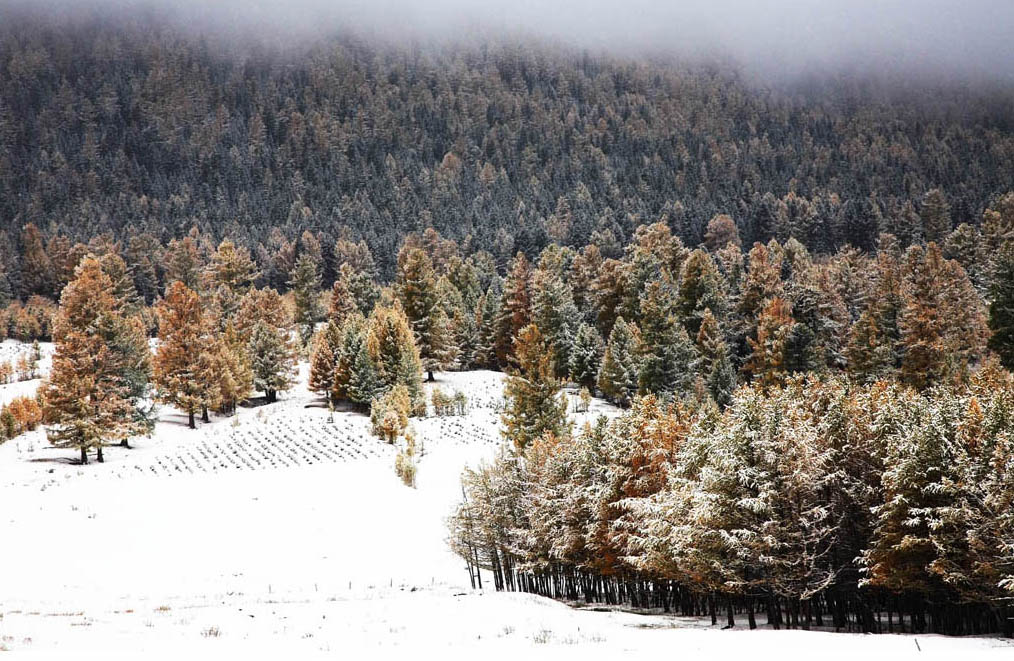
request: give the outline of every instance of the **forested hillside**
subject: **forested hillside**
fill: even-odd
[[[485,248],[503,264],[520,249],[532,258],[549,242],[578,246],[595,242],[607,256],[618,256],[638,225],[662,220],[690,247],[701,242],[707,222],[719,212],[732,216],[745,243],[794,237],[815,253],[831,252],[846,244],[872,250],[879,232],[888,230],[902,241],[941,240],[960,222],[976,224],[995,197],[1014,186],[1014,94],[1009,90],[912,80],[886,74],[877,80],[838,76],[817,82],[756,80],[742,76],[734,65],[641,60],[572,51],[524,41],[442,47],[390,45],[340,35],[277,48],[252,37],[217,41],[183,29],[166,18],[55,18],[6,8],[0,29],[0,260],[14,295],[55,294],[20,278],[26,223],[82,243],[107,230],[125,243],[134,235],[163,245],[196,227],[216,241],[226,236],[249,248],[265,274],[272,271],[270,260],[307,229],[319,234],[328,263],[335,238],[363,239],[374,252],[382,279],[393,277],[397,250],[404,233],[432,227],[463,245],[466,253]]]

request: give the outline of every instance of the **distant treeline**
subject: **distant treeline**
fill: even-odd
[[[288,269],[274,264],[306,229],[318,236],[327,253],[337,239],[364,240],[374,253],[381,280],[393,278],[398,247],[406,233],[432,227],[466,249],[490,251],[501,267],[520,250],[532,259],[550,242],[576,246],[594,243],[608,256],[616,256],[639,225],[662,221],[690,247],[701,242],[709,219],[722,212],[733,217],[745,244],[795,238],[815,254],[832,252],[846,244],[871,250],[880,232],[891,232],[902,242],[941,240],[959,223],[979,224],[984,209],[1014,185],[1014,93],[1004,90],[838,77],[815,84],[760,85],[727,66],[592,56],[528,42],[419,49],[373,44],[347,35],[295,45],[284,51],[253,43],[231,50],[156,18],[53,19],[7,8],[0,19],[0,261],[13,296],[56,293],[23,277],[24,226],[32,223],[47,235],[85,242],[104,232],[141,252],[197,229],[217,242],[224,236],[251,250],[267,285],[284,289]]]

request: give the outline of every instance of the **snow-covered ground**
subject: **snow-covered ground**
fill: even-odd
[[[999,639],[951,639],[932,636],[867,636],[791,631],[720,631],[697,619],[577,609],[529,595],[472,591],[463,564],[446,549],[444,519],[460,495],[458,478],[462,467],[492,455],[500,441],[497,421],[502,400],[502,375],[490,372],[439,374],[437,385],[449,392],[461,389],[472,405],[467,416],[412,421],[423,446],[416,490],[404,487],[393,471],[395,448],[370,435],[365,415],[338,411],[331,422],[328,411],[305,389],[306,367],[302,366],[300,385],[276,404],[241,410],[239,414],[189,431],[181,414],[166,408],[152,438],[135,440],[134,449],[108,448],[106,464],[74,465],[75,452],[51,449],[40,431],[0,445],[0,648],[39,658],[233,658],[299,658],[316,655],[356,657],[438,653],[442,658],[519,652],[540,657],[593,659],[628,652],[784,659],[817,652],[824,658],[964,658],[1014,655],[1014,647]],[[616,411],[597,400],[579,422]],[[0,399],[31,389],[29,383],[0,387]]]

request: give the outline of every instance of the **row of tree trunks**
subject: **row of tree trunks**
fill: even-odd
[[[738,627],[737,618],[745,615],[747,627],[753,629],[758,626],[756,612],[763,612],[770,628],[809,629],[830,627],[837,631],[871,633],[936,633],[948,635],[978,635],[999,634],[1014,637],[1014,610],[1007,604],[957,604],[929,603],[919,594],[897,595],[880,591],[853,589],[837,586],[808,598],[788,597],[771,593],[750,595],[716,592],[703,593],[671,580],[658,580],[630,574],[605,576],[570,567],[551,565],[539,571],[517,570],[517,559],[502,549],[494,548],[490,553],[495,589],[526,592],[572,602],[597,603],[673,613],[689,617],[710,617],[712,624],[718,625],[720,609],[724,610],[725,627]]]

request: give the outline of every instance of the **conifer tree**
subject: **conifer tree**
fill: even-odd
[[[779,385],[786,375],[786,356],[787,344],[795,324],[789,303],[780,297],[776,297],[767,302],[758,319],[756,337],[748,339],[752,352],[747,362],[742,369],[762,386]]]
[[[202,273],[204,289],[215,294],[216,302],[223,320],[229,320],[235,312],[240,298],[250,290],[259,274],[247,248],[237,245],[232,241],[227,239],[221,242]]]
[[[211,321],[204,312],[199,295],[178,281],[170,285],[164,298],[156,308],[159,321],[159,343],[154,363],[154,381],[160,401],[173,405],[187,414],[190,428],[196,428],[195,417],[198,410],[214,408],[219,398],[215,350]]]
[[[56,273],[39,229],[32,223],[28,223],[23,228],[21,234],[21,267],[23,287],[27,293],[50,297],[56,295]]]
[[[1004,366],[1009,370],[1014,370],[1014,241],[1008,241],[995,257],[989,292],[990,297],[989,312],[989,327],[992,332],[989,342],[989,347],[996,352]]]
[[[705,309],[710,310],[711,314],[723,318],[727,304],[721,275],[711,255],[703,250],[695,250],[689,255],[682,268],[678,290],[675,297],[675,308],[683,322],[687,332],[695,338],[699,330]]]
[[[341,326],[346,317],[359,311],[355,300],[349,287],[347,279],[339,278],[334,283],[332,287],[328,311],[328,318],[339,326]]]
[[[629,406],[638,388],[638,377],[640,370],[637,355],[639,336],[635,325],[626,323],[622,317],[618,317],[610,334],[600,368],[597,381],[598,389],[611,401],[621,406]]]
[[[311,256],[307,254],[303,254],[298,258],[290,276],[288,284],[293,292],[294,310],[294,320],[299,332],[301,341],[304,346],[308,343],[313,334],[314,327],[321,314],[319,298],[321,283],[317,265]]]
[[[736,370],[732,363],[729,347],[723,337],[719,323],[707,307],[701,315],[701,323],[696,339],[696,344],[700,357],[697,368],[699,373],[705,378],[705,383],[711,396],[719,406],[727,406],[731,401],[733,391],[736,385]]]
[[[201,238],[195,227],[189,234],[180,239],[172,239],[168,244],[165,255],[166,282],[170,284],[177,281],[183,282],[186,287],[194,291],[200,291],[202,284],[206,258],[201,243]]]
[[[660,281],[653,281],[645,288],[641,303],[641,322],[640,371],[638,377],[638,387],[642,394],[650,393],[667,396],[672,395],[681,396],[691,389],[695,375],[694,366],[697,359],[697,352],[684,327],[678,323],[672,310],[672,291]]]
[[[215,353],[217,368],[219,401],[215,410],[220,413],[229,414],[234,413],[238,405],[248,397],[253,387],[253,374],[246,347],[241,340],[232,323],[227,323],[224,333],[216,341]]]
[[[501,314],[501,283],[499,277],[495,275],[481,300],[481,305],[478,309],[477,315],[479,319],[478,328],[478,343],[473,358],[474,363],[481,368],[494,369],[501,366],[500,356],[508,354],[506,349],[498,345],[501,340],[499,329]]]
[[[497,357],[500,365],[507,365],[514,356],[514,340],[522,328],[531,322],[531,266],[524,253],[519,252],[514,258],[508,268],[507,276],[503,284],[503,291],[496,338]]]
[[[361,348],[366,343],[366,321],[359,313],[354,313],[346,318],[339,328],[338,333],[338,338],[333,358],[333,375],[331,385],[330,397],[332,401],[351,400],[348,390],[349,385],[352,380],[353,368]]]
[[[924,236],[927,241],[940,243],[945,240],[952,230],[950,211],[950,206],[943,192],[938,187],[928,191],[923,198],[921,211],[920,215],[924,232]]]
[[[437,281],[429,255],[422,248],[411,248],[406,244],[398,254],[397,292],[403,308],[412,328],[428,381],[434,381],[433,372],[450,366],[454,352],[448,317],[439,305]]]
[[[862,381],[873,381],[888,375],[894,367],[894,353],[892,345],[877,326],[875,315],[872,310],[865,310],[852,327],[846,352],[848,371]]]
[[[295,351],[288,336],[288,330],[270,325],[259,319],[253,327],[247,348],[250,357],[254,389],[264,392],[268,402],[274,402],[277,398],[277,392],[288,390],[293,381],[295,365]]]
[[[530,324],[522,328],[515,342],[516,368],[511,370],[505,385],[506,408],[502,417],[505,427],[504,436],[511,441],[518,452],[522,451],[530,444],[545,434],[564,435],[569,429],[566,420],[566,401],[560,397],[561,383],[556,377],[551,350],[536,325]]]
[[[381,395],[386,389],[378,373],[373,360],[370,355],[365,342],[361,342],[349,367],[349,377],[345,389],[347,398],[352,402],[361,406],[367,406],[377,397]]]
[[[51,445],[81,450],[81,464],[87,463],[88,450],[97,449],[99,462],[103,460],[102,446],[111,440],[121,441],[149,429],[144,418],[137,410],[137,391],[131,371],[146,373],[147,354],[136,354],[136,346],[144,339],[139,327],[121,315],[112,294],[113,284],[96,258],[88,257],[77,267],[75,279],[64,289],[54,331],[56,345],[51,372],[43,393],[46,420],[51,424],[47,434]]]
[[[367,323],[366,341],[369,357],[375,367],[382,389],[386,390],[398,384],[405,385],[408,389],[415,409],[426,406],[421,383],[422,365],[417,346],[406,316],[400,305],[396,302],[391,306],[377,305]]]
[[[605,347],[604,342],[595,327],[590,324],[583,323],[578,326],[570,356],[569,369],[570,378],[575,382],[592,390],[595,386]]]
[[[336,363],[341,346],[341,325],[332,320],[314,335],[310,356],[309,390],[324,394],[330,399],[334,384]]]
[[[533,278],[533,297],[532,314],[533,322],[540,328],[552,351],[555,365],[561,376],[566,376],[578,321],[581,317],[573,300],[571,289],[557,274],[545,271],[540,267]]]

